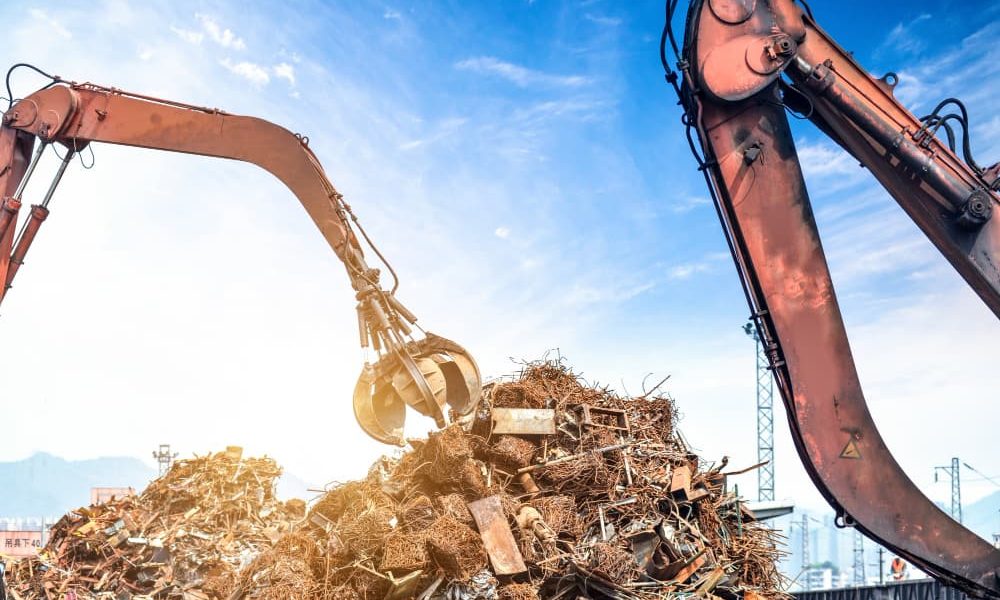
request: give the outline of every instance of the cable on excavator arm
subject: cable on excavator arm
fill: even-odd
[[[481,378],[475,361],[459,344],[427,332],[420,340],[414,336],[417,318],[394,296],[398,281],[390,291],[381,286],[379,269],[367,265],[355,228],[381,258],[340,193],[332,186],[305,138],[264,120],[155,98],[88,83],[79,84],[51,76],[52,82],[21,100],[12,100],[0,128],[0,297],[1,303],[49,211],[48,204],[72,156],[95,142],[123,145],[244,161],[268,170],[293,192],[343,264],[356,295],[361,347],[374,350],[377,359],[364,365],[352,398],[356,419],[367,434],[384,443],[402,445],[407,405],[432,418],[438,427],[446,426],[450,413],[457,418],[472,413],[481,396]],[[42,204],[33,205],[18,234],[14,235],[23,194],[45,150],[55,143],[68,149]]]
[[[997,167],[979,168],[968,149],[968,116],[963,106],[949,99],[921,121],[894,99],[895,74],[874,79],[791,0],[691,0],[682,48],[678,50],[671,22],[678,0],[669,0],[661,51],[668,81],[678,93],[692,150],[706,179],[750,307],[784,403],[796,448],[811,479],[837,513],[837,524],[855,528],[932,575],[977,597],[1000,597],[1000,551],[952,519],[926,497],[904,473],[882,439],[865,402],[786,115],[786,108],[798,107],[817,126],[867,167],[994,313],[1000,316],[1000,222],[995,218]],[[950,121],[962,126],[964,162],[953,151],[957,144]],[[680,80],[665,58],[668,40],[676,53]],[[946,103],[958,107],[959,113],[940,113]],[[943,127],[948,143],[935,136]]]

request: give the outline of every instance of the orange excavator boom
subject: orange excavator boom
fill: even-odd
[[[853,526],[923,570],[974,595],[1000,597],[1000,551],[952,519],[921,493],[892,456],[874,423],[863,394],[785,111],[799,111],[867,167],[994,313],[1000,315],[1000,221],[994,215],[997,202],[997,166],[985,169],[975,163],[965,143],[965,161],[936,132],[946,132],[940,107],[922,120],[911,113],[892,95],[898,79],[893,73],[876,79],[838,46],[794,0],[691,0],[682,49],[678,49],[670,21],[678,0],[668,0],[662,55],[668,78],[680,97],[693,150],[710,189],[750,307],[785,406],[797,451],[814,483],[836,512],[839,526]],[[680,79],[665,59],[668,40],[675,49]],[[968,132],[966,109],[955,99],[945,101],[962,109],[957,117]]]
[[[356,229],[374,250],[351,208],[332,185],[305,138],[262,119],[225,113],[219,110],[188,105],[91,84],[78,84],[54,78],[48,86],[16,102],[4,113],[0,136],[0,300],[4,299],[49,210],[48,204],[72,156],[91,143],[106,143],[238,160],[254,164],[273,174],[293,192],[343,264],[356,295],[361,346],[373,349],[379,359],[365,364],[354,394],[355,414],[364,431],[384,443],[402,444],[406,405],[434,419],[439,428],[447,423],[449,410],[459,416],[467,414],[477,405],[481,391],[479,370],[471,356],[455,342],[428,333],[421,339],[415,338],[416,318],[395,296],[395,285],[390,291],[381,287],[379,270],[367,265]],[[56,143],[67,152],[42,202],[32,207],[17,236],[15,232],[23,192],[46,148]]]

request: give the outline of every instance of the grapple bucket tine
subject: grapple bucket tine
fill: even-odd
[[[460,346],[451,341],[428,333],[424,339],[407,345],[404,356],[387,355],[373,365],[366,365],[358,381],[354,396],[354,411],[358,423],[369,436],[385,444],[404,445],[404,427],[407,404],[423,415],[434,418],[439,427],[446,425],[445,408],[449,408],[458,416],[466,416],[474,411],[481,398],[481,379],[477,365],[470,355]]]
[[[405,442],[403,437],[406,406],[391,386],[377,385],[374,377],[375,369],[370,365],[366,365],[356,385],[353,401],[355,417],[359,425],[370,437],[385,444],[403,446]]]

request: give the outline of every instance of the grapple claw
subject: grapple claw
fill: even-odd
[[[383,443],[404,446],[404,427],[407,404],[424,415],[433,418],[438,428],[448,424],[448,408],[457,416],[465,416],[474,411],[481,397],[481,377],[476,363],[464,348],[450,340],[428,333],[423,340],[406,344],[401,351],[384,355],[378,362],[364,366],[355,389],[353,402],[356,421],[368,435]]]
[[[385,444],[402,446],[404,443],[403,432],[405,420],[405,405],[390,386],[383,385],[376,387],[375,367],[366,363],[355,387],[353,402],[355,417],[358,423],[369,436]]]

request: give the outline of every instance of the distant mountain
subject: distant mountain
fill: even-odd
[[[963,507],[963,524],[988,541],[992,542],[994,534],[1000,534],[1000,490],[973,503]]]
[[[107,457],[77,461],[71,461],[45,453],[37,453],[26,459],[12,462],[0,462],[0,518],[21,518],[58,517],[73,509],[89,504],[91,487],[132,487],[140,493],[156,475],[156,471],[139,459],[130,457]],[[286,472],[278,482],[277,495],[283,499],[296,498],[311,499],[317,495],[307,490],[311,486],[294,475]]]
[[[13,462],[0,462],[0,517],[42,517],[59,516],[75,508],[89,504],[91,487],[132,487],[140,491],[156,474],[154,470],[139,459],[127,457],[107,457],[77,461],[70,461],[45,453],[37,453],[26,459]]]

